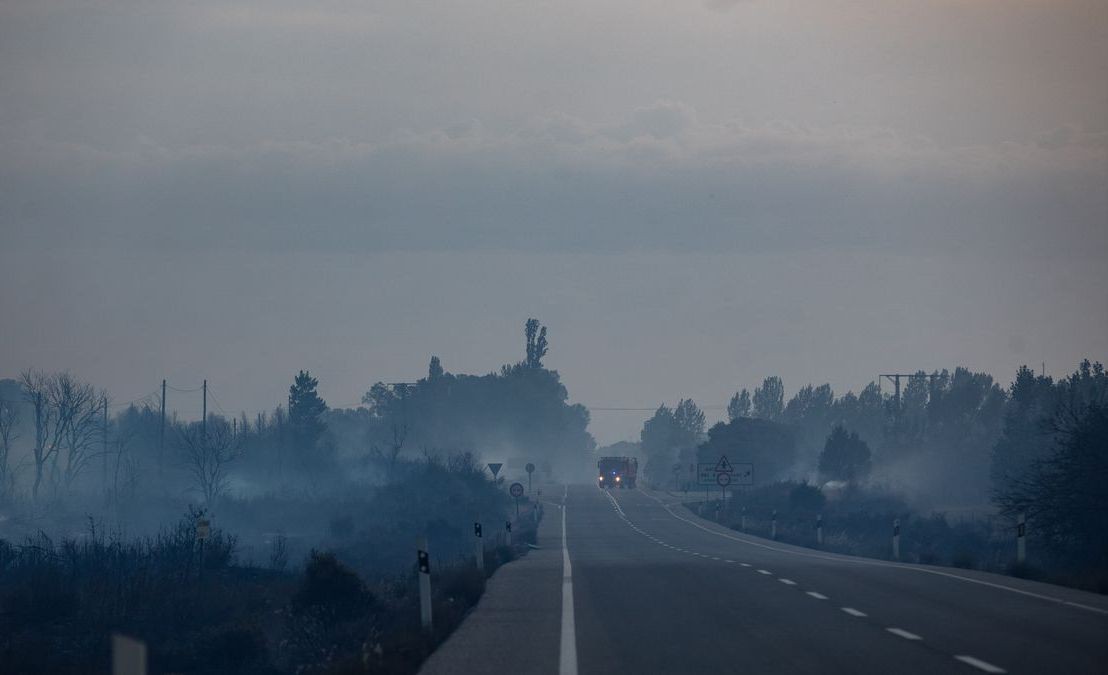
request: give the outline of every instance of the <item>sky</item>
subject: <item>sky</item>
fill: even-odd
[[[331,405],[353,405],[373,382],[415,380],[435,353],[452,372],[484,373],[523,357],[522,322],[534,315],[550,327],[548,366],[560,371],[573,401],[596,407],[648,408],[691,396],[716,419],[734,390],[780,374],[789,395],[808,381],[856,391],[882,372],[966,366],[1008,382],[1024,362],[1063,375],[1085,358],[1108,360],[1108,5],[1101,0],[827,0],[348,2],[181,2],[0,0],[0,378],[30,367],[71,371],[109,390],[119,404],[156,391],[162,378],[185,390],[207,378],[221,409],[254,412],[280,403],[296,370],[308,367]],[[636,437],[646,413],[594,411],[591,429],[601,443]],[[198,396],[181,392],[169,404],[186,416],[199,414]]]

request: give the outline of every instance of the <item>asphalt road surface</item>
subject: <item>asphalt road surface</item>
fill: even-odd
[[[692,515],[668,494],[636,490],[603,491],[593,486],[572,486],[549,500],[539,536],[540,549],[498,571],[478,607],[425,665],[423,673],[573,674],[594,673],[1108,673],[1108,597],[996,575],[950,568],[902,564],[830,554],[744,535]]]

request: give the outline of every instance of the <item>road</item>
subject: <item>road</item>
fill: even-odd
[[[642,490],[602,491],[593,486],[571,486],[549,503],[540,533],[540,550],[498,571],[479,607],[423,667],[426,674],[490,672],[506,674],[645,673],[1108,673],[1108,597],[1002,576],[950,568],[902,564],[830,554],[737,533],[690,514],[670,495]]]

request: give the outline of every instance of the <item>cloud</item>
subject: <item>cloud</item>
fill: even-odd
[[[80,144],[8,137],[0,148],[0,219],[13,246],[48,242],[189,248],[250,247],[386,250],[514,249],[519,250],[800,250],[845,247],[895,251],[1016,250],[1031,254],[1106,254],[1105,134],[1087,134],[1072,128],[1048,132],[1025,143],[953,147],[883,129],[815,128],[782,122],[757,126],[704,123],[686,103],[665,100],[635,109],[616,124],[596,124],[555,112],[504,132],[472,119],[424,132],[401,132],[377,141],[336,138],[320,141],[279,141],[234,145],[167,145],[142,137],[111,151]]]

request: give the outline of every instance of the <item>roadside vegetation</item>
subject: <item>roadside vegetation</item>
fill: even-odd
[[[593,444],[584,407],[568,404],[568,391],[541,361],[549,348],[546,329],[533,318],[524,325],[524,360],[480,376],[451,374],[432,356],[426,376],[414,382],[370,385],[359,406],[335,410],[318,394],[318,380],[305,370],[295,373],[285,402],[269,413],[233,416],[207,381],[199,387],[165,386],[172,397],[203,397],[209,413],[200,420],[182,420],[156,396],[116,405],[107,393],[69,373],[30,370],[0,385],[0,671],[16,673],[82,673],[110,671],[110,635],[117,631],[146,643],[152,672],[201,673],[411,673],[478,602],[487,575],[534,544],[539,513],[525,496],[519,518],[506,490],[505,471],[495,480],[485,463],[523,456],[538,465],[537,486],[571,466],[585,467]],[[421,631],[415,552],[422,536],[431,554],[434,630],[430,636]],[[484,522],[484,575],[476,568],[473,525]],[[508,545],[504,523],[512,521],[512,545]]]
[[[860,394],[834,395],[829,385],[805,386],[786,402],[780,378],[769,377],[753,393],[738,391],[728,406],[729,420],[704,430],[704,415],[687,399],[673,410],[663,406],[644,424],[640,447],[647,458],[647,475],[653,486],[704,498],[692,508],[738,529],[756,534],[770,536],[775,513],[778,540],[815,547],[817,518],[823,518],[823,549],[881,558],[892,558],[892,525],[899,520],[901,560],[1009,573],[1108,593],[1108,469],[1108,375],[1101,364],[1085,361],[1070,375],[1057,381],[1023,367],[1007,389],[1000,388],[988,375],[963,369],[917,374],[904,379],[899,399],[872,383]],[[714,463],[721,457],[755,467],[753,487],[735,486],[721,513],[718,487],[697,485],[694,471],[697,464]],[[1016,535],[1019,517],[1026,519],[1026,560],[1016,559]]]

